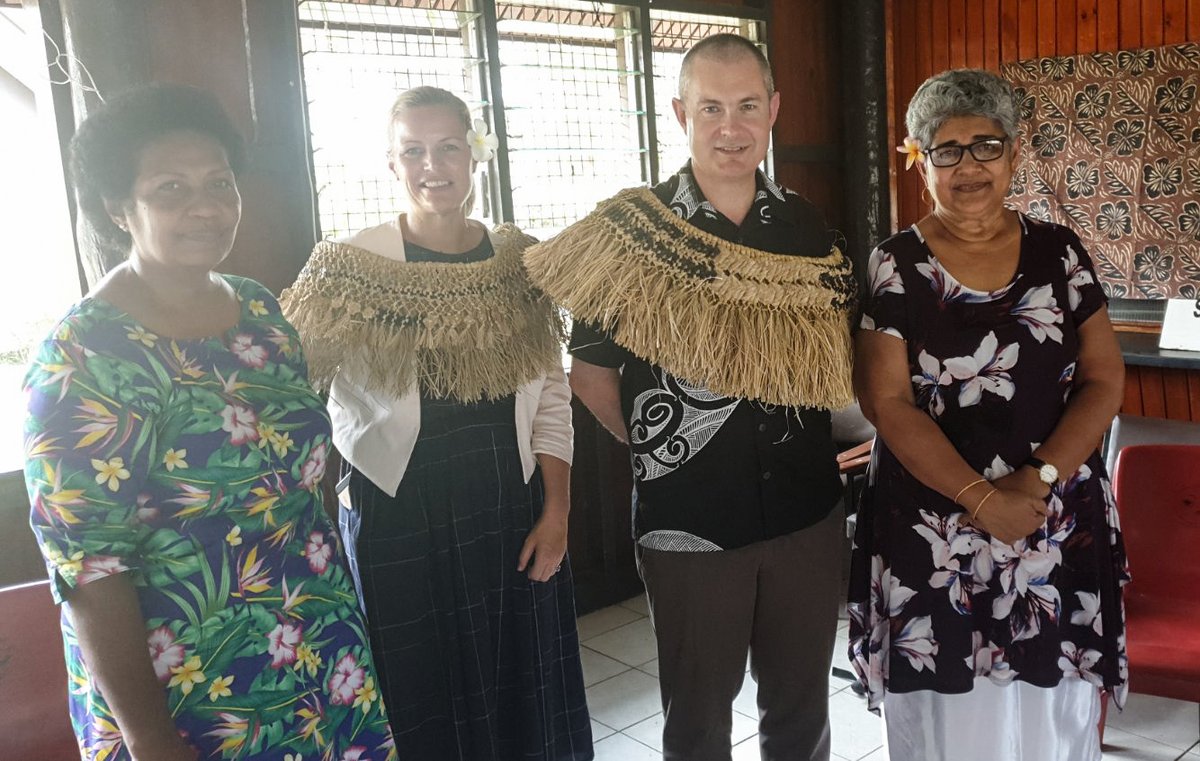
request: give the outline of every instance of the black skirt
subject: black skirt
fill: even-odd
[[[543,492],[540,470],[525,484],[514,425],[514,396],[471,405],[422,397],[420,435],[395,498],[390,497],[359,472],[351,468],[349,489],[354,510],[341,509],[341,529],[367,618],[372,649],[399,758],[474,761],[541,759],[548,761],[593,759],[592,743],[580,659],[569,563],[547,583],[532,582],[516,569],[522,545],[542,510]]]

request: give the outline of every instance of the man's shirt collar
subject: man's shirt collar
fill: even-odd
[[[713,225],[738,227],[708,201],[694,175],[690,160],[674,175],[654,188],[655,195],[679,217],[697,226],[705,229]],[[786,200],[787,191],[766,175],[761,169],[757,169],[755,177],[756,183],[755,197],[743,223],[771,224],[777,221],[795,225],[794,215]]]

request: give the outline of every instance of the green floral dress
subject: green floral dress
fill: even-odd
[[[254,281],[227,276],[242,305],[241,321],[223,336],[189,341],[159,337],[107,302],[88,298],[77,304],[42,345],[27,375],[26,478],[32,506],[31,520],[60,602],[71,588],[112,574],[130,573],[147,625],[147,646],[177,728],[202,758],[352,761],[385,761],[395,757],[385,711],[378,695],[367,636],[334,527],[322,512],[319,488],[330,446],[330,426],[323,404],[310,387],[297,336],[269,292]],[[63,625],[73,722],[85,760],[108,761],[131,758],[117,725],[90,675],[66,616]]]

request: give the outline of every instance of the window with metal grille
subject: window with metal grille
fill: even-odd
[[[497,2],[498,45],[514,222],[535,236],[550,236],[591,211],[595,204],[619,190],[643,182],[640,93],[640,69],[633,12],[629,8],[586,2],[559,2],[550,7]]]
[[[387,110],[399,91],[429,83],[459,94],[501,138],[501,153],[481,173],[482,214],[494,222],[511,221],[537,237],[549,236],[588,213],[596,203],[624,187],[654,183],[676,171],[687,159],[686,139],[671,110],[680,62],[689,45],[716,32],[734,32],[758,41],[764,39],[764,18],[755,12],[733,7],[729,16],[686,12],[686,2],[673,3],[671,11],[650,10],[650,0],[629,0],[620,4],[574,0],[344,0],[302,0],[299,4],[302,55],[322,237],[337,237],[388,219],[403,208],[402,191],[386,167]]]
[[[398,93],[420,85],[434,85],[456,93],[478,112],[482,107],[480,68],[482,64],[475,28],[479,13],[457,10],[457,3],[425,2],[423,7],[399,7],[349,2],[300,2],[300,40],[321,234],[328,238],[343,236],[392,218],[403,207],[402,190],[388,168],[387,145],[388,112]]]

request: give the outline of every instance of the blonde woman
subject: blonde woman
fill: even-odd
[[[283,303],[309,350],[314,381],[328,387],[335,444],[348,465],[339,521],[367,615],[381,682],[401,758],[484,760],[521,759],[591,759],[593,754],[580,665],[570,569],[566,559],[571,443],[570,395],[559,359],[562,327],[557,311],[526,281],[520,254],[533,240],[509,224],[492,231],[468,217],[477,162],[491,157],[489,139],[474,130],[464,101],[439,88],[419,87],[401,94],[391,109],[388,163],[409,201],[406,213],[338,242],[322,242]]]

